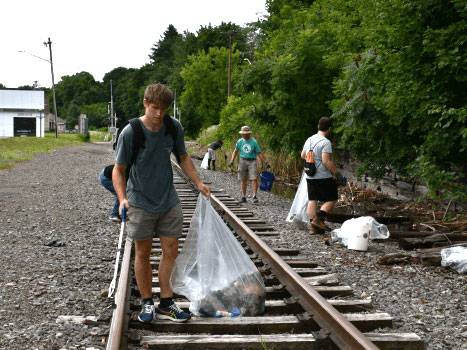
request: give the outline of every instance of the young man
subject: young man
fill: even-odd
[[[238,168],[238,177],[241,182],[241,202],[246,202],[246,192],[249,179],[250,180],[253,192],[253,202],[258,204],[257,193],[258,188],[257,171],[257,157],[259,157],[263,163],[268,166],[265,158],[256,140],[251,137],[251,129],[247,126],[243,126],[239,133],[243,136],[237,142],[229,164],[231,167],[238,153],[240,157]]]
[[[215,171],[216,152],[215,151],[220,148],[222,147],[223,143],[222,139],[217,141],[209,145],[208,150],[208,170],[210,170],[211,168],[211,164],[212,162],[212,170]]]
[[[118,140],[116,162],[113,172],[113,181],[120,203],[120,214],[125,206],[128,210],[128,236],[135,241],[135,272],[137,283],[143,302],[143,306],[138,318],[142,322],[151,322],[153,318],[168,319],[177,322],[184,322],[190,318],[190,314],[180,309],[173,301],[173,293],[169,281],[178,251],[178,238],[182,235],[183,217],[179,200],[173,184],[173,177],[170,156],[173,151],[180,156],[180,165],[185,174],[194,182],[201,193],[206,196],[210,196],[210,189],[201,181],[185,148],[183,129],[179,122],[172,118],[166,116],[176,129],[176,137],[166,132],[168,128],[164,118],[165,112],[172,102],[173,92],[162,84],[152,84],[146,88],[143,102],[145,114],[139,118],[145,138],[144,147],[139,149],[136,159],[132,164],[127,182],[125,176],[126,167],[131,164],[133,148],[133,138],[134,132],[131,125],[125,127]],[[160,304],[155,308],[152,296],[152,272],[150,260],[153,236],[159,236],[162,252],[158,273],[160,288]]]
[[[318,133],[308,138],[305,143],[300,156],[305,160],[307,152],[313,152],[316,167],[316,171],[315,175],[311,177],[307,175],[308,199],[307,213],[311,221],[312,232],[317,233],[323,233],[327,228],[324,222],[326,215],[332,211],[336,202],[338,197],[337,186],[335,178],[337,169],[332,159],[332,145],[328,137],[330,133],[331,121],[326,116],[319,119]],[[324,202],[317,212],[317,201]]]

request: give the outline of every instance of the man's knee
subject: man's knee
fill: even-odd
[[[148,240],[135,241],[135,253],[136,259],[137,259],[141,261],[149,261],[150,259],[152,244],[152,239],[148,239]]]
[[[161,246],[162,252],[164,259],[175,260],[178,255],[178,242],[175,238],[174,240],[169,240],[162,243],[161,241]]]

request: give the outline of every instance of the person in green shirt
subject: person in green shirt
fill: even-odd
[[[251,129],[247,126],[243,126],[239,132],[242,136],[237,142],[229,163],[230,167],[239,153],[240,158],[238,166],[238,177],[241,182],[240,192],[241,191],[241,202],[246,202],[246,195],[248,180],[250,180],[253,192],[253,202],[258,204],[257,192],[258,188],[257,171],[257,157],[259,157],[263,163],[268,167],[268,165],[259,145],[255,139],[251,135]]]

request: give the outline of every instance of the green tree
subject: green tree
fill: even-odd
[[[361,13],[362,29],[360,39],[366,48],[354,54],[335,86],[334,112],[341,125],[340,131],[347,147],[361,160],[364,169],[381,176],[385,168],[390,167],[404,174],[420,177],[434,193],[453,198],[466,198],[466,189],[458,180],[466,176],[465,161],[467,157],[466,69],[467,55],[464,48],[467,41],[465,11],[460,1],[445,2],[441,1],[401,1],[392,2],[378,1],[368,1],[361,7],[355,6]]]
[[[147,64],[138,69],[119,67],[104,75],[103,82],[103,86],[106,92],[107,101],[110,101],[110,79],[112,81],[114,100],[114,108],[118,118],[122,120],[128,120],[132,118],[140,116],[142,113],[142,103],[145,86],[150,82],[154,81],[153,72],[151,65]]]
[[[185,85],[185,89],[181,95],[180,102],[184,119],[184,126],[188,135],[195,136],[201,127],[205,127],[219,122],[221,109],[226,105],[227,95],[227,64],[228,50],[225,48],[210,48],[207,54],[201,51],[197,55],[193,55],[188,58],[188,62],[183,68],[180,74],[183,79]],[[235,67],[239,61],[239,53],[234,51],[232,60]]]
[[[337,73],[327,67],[324,58],[327,51],[321,33],[310,25],[307,16],[308,10],[300,7],[297,9],[285,4],[278,17],[271,15],[268,21],[277,21],[277,25],[268,26],[264,29],[266,38],[257,52],[251,66],[244,67],[238,78],[238,89],[241,98],[246,94],[256,93],[255,103],[252,107],[251,120],[261,122],[266,128],[265,138],[268,142],[268,147],[274,150],[289,153],[295,153],[302,146],[305,139],[316,129],[317,121],[321,116],[331,114],[327,103],[332,97],[332,79]],[[247,96],[247,102],[252,100]]]
[[[176,59],[176,48],[183,38],[172,24],[170,24],[160,40],[154,45],[149,56],[154,69],[154,77],[157,82],[168,83],[169,77],[172,75],[175,68]]]
[[[80,114],[80,105],[78,105],[75,101],[71,101],[71,102],[67,104],[67,108],[64,114],[67,128],[70,129],[74,129],[77,124],[78,126],[78,118]]]
[[[86,114],[88,120],[88,124],[89,128],[100,128],[108,126],[110,124],[109,117],[107,109],[107,102],[100,102],[83,106],[80,108],[80,112]]]
[[[96,82],[92,75],[87,72],[83,72],[70,76],[63,76],[61,80],[55,85],[58,114],[61,118],[65,119],[69,128],[73,128],[77,121],[80,111],[80,107],[89,104],[96,103],[104,99],[104,95],[100,83]],[[49,106],[53,106],[52,94],[49,94]]]

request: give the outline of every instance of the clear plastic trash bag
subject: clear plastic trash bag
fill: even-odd
[[[197,316],[217,317],[228,316],[255,316],[264,313],[265,297],[265,286],[261,276],[255,265],[225,223],[212,206],[209,199],[200,194],[198,198],[197,204],[183,248],[176,260],[175,266],[171,277],[171,284],[174,292],[185,296],[190,302],[190,311]]]
[[[307,229],[307,224],[309,223],[309,219],[306,211],[308,203],[308,191],[307,186],[306,177],[305,173],[302,173],[302,177],[300,182],[291,207],[287,217],[285,221],[295,223],[299,228],[303,229]]]
[[[388,239],[390,234],[388,229],[386,225],[378,223],[373,217],[369,216],[360,217],[351,219],[345,221],[340,228],[334,229],[331,233],[331,241],[340,243],[347,247],[349,238],[361,232],[365,232],[369,233],[369,239]]]
[[[450,267],[455,270],[459,273],[463,274],[467,274],[467,247],[459,246],[456,246],[447,248],[441,250],[441,265],[445,267],[449,266]]]
[[[205,154],[201,163],[200,168],[204,169],[208,169],[209,161],[208,163],[209,158],[209,154],[207,151],[206,154]]]

